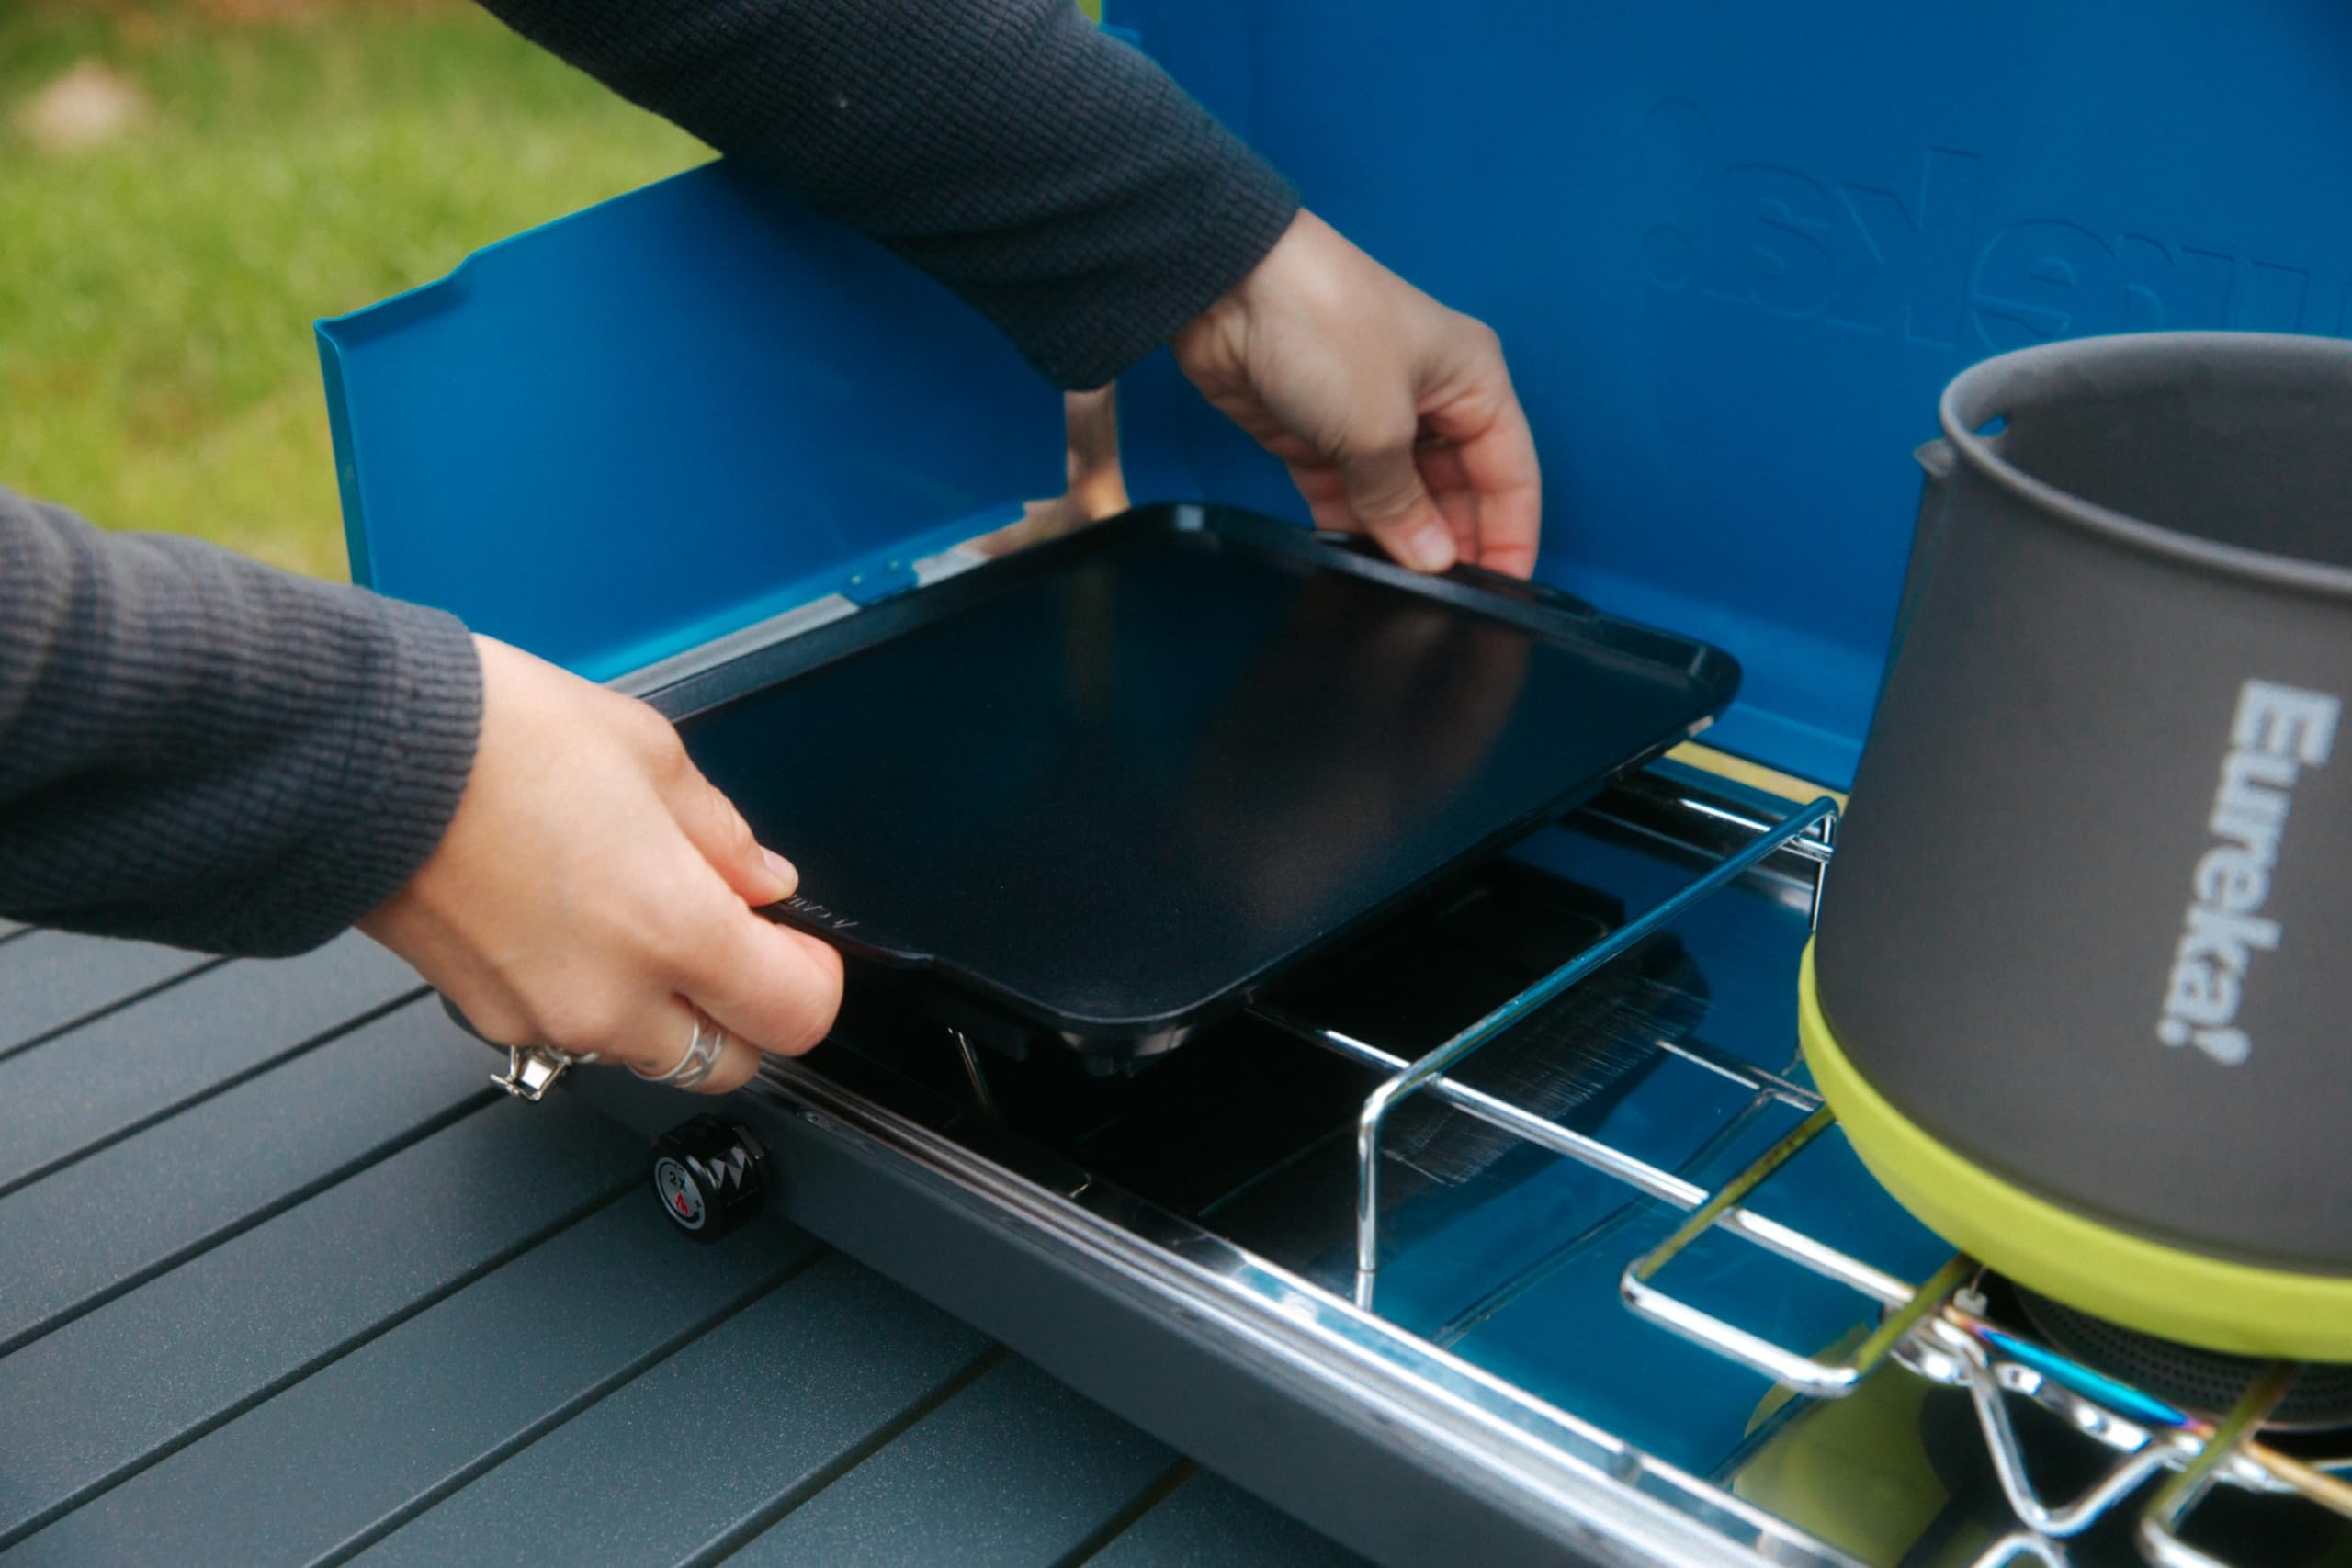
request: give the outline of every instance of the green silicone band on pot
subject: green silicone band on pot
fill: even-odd
[[[1838,1045],[1818,1001],[1813,947],[1807,945],[1800,977],[1800,1036],[1811,1073],[1866,1168],[1906,1210],[1947,1241],[2034,1291],[2135,1329],[2186,1343],[2244,1355],[2334,1362],[2352,1361],[2352,1278],[2275,1269],[2199,1255],[2105,1225],[2031,1194],[1965,1158],[1907,1119],[1866,1081]]]

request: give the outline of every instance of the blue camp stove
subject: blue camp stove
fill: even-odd
[[[1136,1073],[1091,1074],[1054,1051],[1004,1052],[886,996],[855,997],[829,1043],[766,1073],[681,1145],[731,1185],[649,1187],[718,1222],[745,1192],[954,1311],[1170,1442],[1380,1562],[1962,1565],[2352,1562],[2349,1410],[2324,1401],[2287,1422],[2017,1292],[1908,1218],[1855,1161],[1797,1053],[1798,972],[1892,634],[1935,394],[1967,362],[2035,340],[2147,326],[2342,332],[2352,318],[2352,210],[2308,197],[2352,183],[2339,71],[2352,23],[2331,6],[1898,9],[1840,0],[1804,14],[1699,3],[1493,6],[1114,0],[1113,18],[1300,183],[1317,209],[1404,275],[1500,330],[1547,464],[1545,579],[1607,612],[1724,649],[1746,673],[1704,755],[1631,765],[1572,810],[1380,918]],[[718,164],[493,246],[439,283],[321,327],[355,575],[662,705],[815,634],[988,570],[983,540],[1062,486],[1060,402],[935,284]],[[1162,357],[1121,383],[1125,482],[1136,497],[1301,515],[1281,471],[1203,407]],[[616,1074],[577,1072],[563,1086],[655,1135],[702,1107]]]
[[[2335,1562],[2352,1545],[2329,1491],[2352,1461],[2340,1407],[2293,1429],[2228,1431],[2231,1386],[2211,1404],[2059,1332],[2014,1290],[1910,1219],[1867,1175],[1812,1089],[1796,1050],[1792,984],[1833,843],[1834,802],[1802,807],[1671,760],[1642,771],[1271,991],[1140,1074],[1107,1079],[1055,1053],[1015,1061],[884,1000],[853,1001],[833,1038],[684,1132],[707,1158],[757,1158],[769,1201],[807,1227],[958,1313],[1165,1438],[1382,1562],[1934,1563]],[[577,1092],[653,1134],[694,1107],[616,1075],[582,1075]]]

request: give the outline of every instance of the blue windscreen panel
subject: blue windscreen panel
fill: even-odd
[[[1920,488],[1911,450],[1932,434],[1940,387],[1971,361],[2050,338],[2141,329],[2218,327],[2352,334],[2352,8],[2336,0],[1950,0],[1928,6],[1834,0],[1792,6],[1745,0],[1110,0],[1111,17],[1299,184],[1309,205],[1408,278],[1498,328],[1537,434],[1547,478],[1544,574],[1609,609],[1720,643],[1746,667],[1744,696],[1709,740],[1830,783],[1849,780],[1876,693]],[[1125,422],[1138,496],[1180,487],[1298,515],[1282,474],[1183,392],[1164,361],[1130,385]]]
[[[1965,364],[2048,338],[2172,326],[2352,333],[2352,9],[2335,0],[1978,0],[1926,6],[1833,0],[1795,7],[1734,0],[1110,0],[1111,17],[1298,182],[1310,204],[1396,270],[1499,328],[1546,467],[1544,574],[1611,610],[1720,643],[1746,667],[1744,696],[1709,738],[1727,749],[1833,784],[1850,779],[1883,665],[1938,391]],[[364,581],[458,609],[476,625],[600,676],[633,667],[868,576],[1061,485],[1057,400],[976,316],[903,265],[718,165],[632,195],[483,253],[446,281],[322,328],[356,570]],[[1161,355],[1122,386],[1129,488],[1138,501],[1199,496],[1304,518],[1282,471],[1191,394]]]
[[[473,255],[448,278],[319,327],[355,578],[380,591],[451,608],[474,626],[602,680],[863,581],[906,581],[905,563],[1018,513],[1020,502],[1063,487],[1061,401],[990,328],[943,288],[875,245],[805,211],[745,172],[715,164],[592,209]]]

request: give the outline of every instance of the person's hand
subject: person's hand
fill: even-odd
[[[793,893],[797,876],[788,863],[759,845],[739,812],[695,769],[673,728],[653,710],[490,638],[478,637],[485,694],[481,737],[469,781],[442,842],[410,884],[359,928],[412,964],[489,1039],[505,1044],[546,1043],[574,1055],[592,1051],[654,1074],[677,1065],[692,1037],[695,1005],[726,1031],[727,1045],[701,1089],[716,1093],[737,1088],[755,1073],[761,1052],[800,1053],[822,1039],[839,1006],[843,969],[834,949],[752,912]]]
[[[1121,466],[1114,385],[1064,395],[1066,442],[1066,490],[1058,496],[1027,502],[1021,519],[966,542],[964,547],[983,557],[995,558],[1068,534],[1125,511],[1130,507]]]
[[[1385,268],[1309,212],[1302,211],[1259,266],[1170,341],[1178,364],[1205,397],[1287,466],[1320,528],[1369,533],[1398,561],[1420,570],[1441,571],[1459,559],[1523,578],[1533,570],[1540,526],[1540,476],[1533,444],[1495,333],[1482,323],[1442,306]]]

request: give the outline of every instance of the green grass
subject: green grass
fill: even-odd
[[[168,6],[0,0],[0,484],[70,504],[103,525],[195,533],[299,570],[344,574],[338,503],[310,322],[445,274],[474,247],[699,161],[706,153],[685,135],[633,109],[463,5],[315,4],[283,20],[227,25]],[[153,107],[143,123],[111,143],[78,153],[38,153],[5,122],[24,96],[85,58],[131,76]]]

